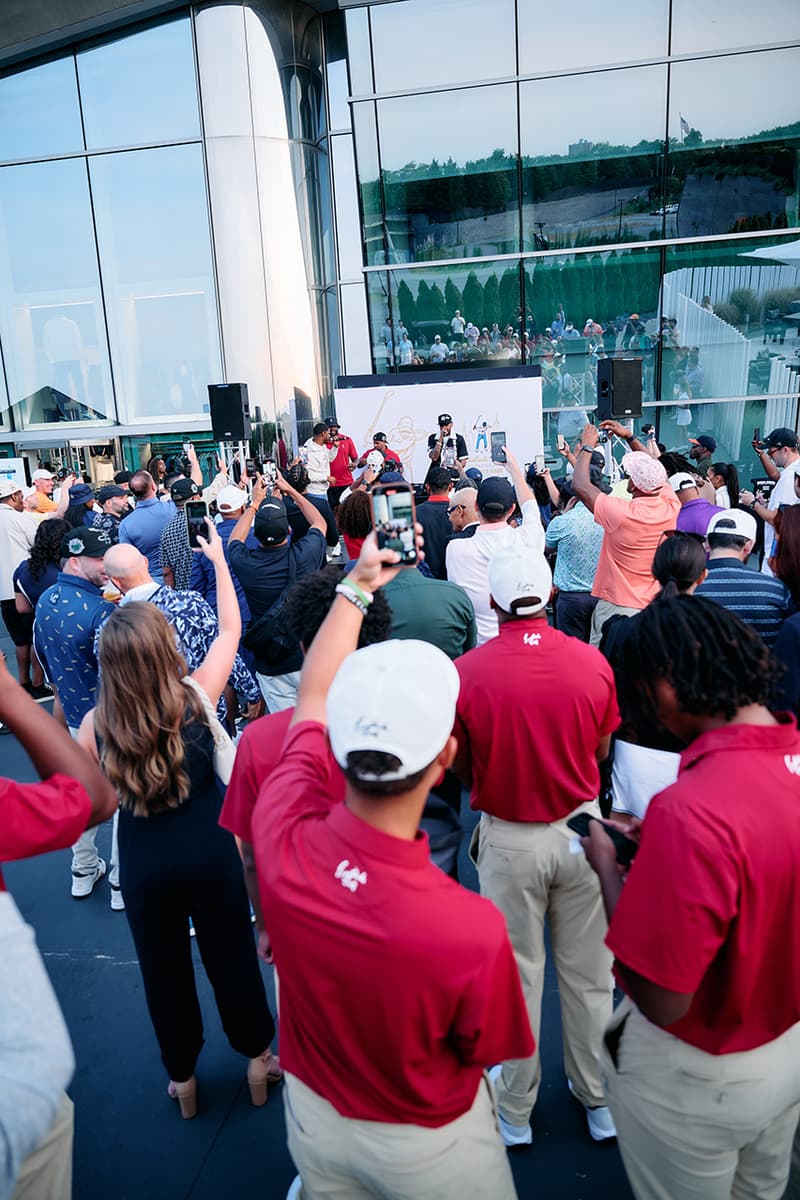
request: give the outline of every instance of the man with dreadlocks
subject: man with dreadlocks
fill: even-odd
[[[598,822],[583,845],[600,881],[610,924],[606,941],[615,956],[617,976],[627,995],[606,1032],[603,1064],[622,1155],[637,1200],[723,1200],[733,1196],[779,1200],[786,1186],[792,1140],[800,1111],[800,765],[800,736],[793,718],[771,714],[769,689],[776,665],[759,635],[724,608],[696,596],[656,601],[637,618],[624,645],[623,708],[635,702],[685,743],[678,780],[652,800],[643,824],[634,823],[627,831],[640,839],[639,851],[623,885],[611,840]]]

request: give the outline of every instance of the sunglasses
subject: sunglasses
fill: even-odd
[[[450,506],[447,511],[449,515],[450,514],[456,511],[465,509],[465,506],[461,504]]]

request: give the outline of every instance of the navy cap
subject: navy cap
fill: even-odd
[[[515,503],[515,493],[509,481],[505,477],[493,476],[483,480],[478,488],[477,501],[477,506],[482,515],[500,517],[511,510]]]
[[[467,477],[473,481],[479,486],[483,479],[483,473],[477,468],[472,468],[468,468],[465,472],[466,477]]]
[[[288,534],[289,524],[286,509],[282,500],[275,498],[268,498],[263,501],[256,512],[254,523],[254,532],[257,539],[264,545],[272,545],[283,541]]]
[[[798,444],[798,438],[796,432],[787,427],[779,427],[767,435],[762,444],[766,449],[787,448],[797,449]]]
[[[115,484],[105,484],[99,491],[97,496],[98,502],[102,504],[111,498],[120,497],[127,497],[129,493]]]

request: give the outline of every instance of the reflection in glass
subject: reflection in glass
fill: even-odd
[[[374,102],[364,102],[353,106],[353,124],[355,141],[365,249],[365,262],[371,266],[385,263],[385,250],[382,209],[380,174],[378,162],[377,129]]]
[[[519,208],[517,166],[518,146],[516,88],[512,85],[497,86],[392,99],[378,102],[381,161],[386,211],[386,235],[390,262],[419,261],[453,257],[475,257],[518,252],[519,246]]]
[[[328,118],[327,125],[329,130],[349,129],[351,124],[348,97],[350,93],[348,74],[347,49],[343,13],[333,13],[326,15],[324,27],[328,104]]]
[[[362,262],[362,252],[353,141],[349,135],[338,135],[330,139],[332,161],[340,278],[344,279],[360,277]]]
[[[523,267],[525,310],[524,347],[527,359],[542,366],[544,407],[591,408],[596,402],[597,363],[604,358],[619,356],[642,358],[643,400],[655,400],[657,333],[659,326],[659,251],[642,249],[524,260]],[[565,427],[560,430],[565,436],[574,436],[574,430]]]
[[[346,32],[352,92],[353,95],[370,94],[374,91],[372,73],[372,57],[369,24],[369,10],[365,7],[348,9],[345,14]]]
[[[17,420],[21,427],[65,421],[102,420],[114,414],[85,163],[79,159],[0,168],[0,337],[3,345],[11,402],[19,405]]]
[[[344,358],[343,369],[348,375],[361,374],[369,374],[373,368],[368,321],[365,300],[365,288],[363,283],[357,284],[342,284],[339,290],[344,347]]]
[[[135,33],[79,53],[77,59],[87,147],[91,149],[132,145],[200,136],[196,78],[190,21],[183,18]]]
[[[0,160],[25,159],[77,152],[83,149],[83,140],[74,59],[69,56],[0,79]]]
[[[648,0],[646,9],[633,11],[627,0],[607,0],[588,20],[584,17],[560,21],[552,13],[535,15],[530,4],[519,3],[518,9],[520,73],[530,74],[625,63],[661,56],[667,54],[668,0]]]
[[[523,195],[523,248],[529,250],[645,240],[662,236],[663,201],[662,168],[666,66],[655,66],[619,71],[537,80],[520,85],[521,138]],[[559,113],[556,122],[543,119],[543,113]]]
[[[402,0],[397,3],[376,5],[371,8],[372,37],[377,93],[504,77],[516,74],[516,55],[514,31],[514,0]]]
[[[785,41],[800,40],[800,8],[795,0],[772,0],[764,10],[758,10],[747,0],[704,0],[700,5],[694,0],[672,0],[672,35],[671,42],[673,54],[695,54],[707,51],[743,48],[771,41]]]
[[[385,277],[377,273],[369,275],[372,340],[374,361],[383,363],[382,370],[409,367],[438,367],[445,363],[460,363],[491,366],[507,366],[522,360],[527,340],[521,305],[521,281],[519,263],[515,261],[494,262],[489,260],[479,264],[392,271],[389,277],[391,297],[384,295]]]
[[[674,414],[675,423],[695,427],[708,419],[706,398],[789,393],[797,394],[800,366],[800,239],[790,238],[725,242],[670,247],[666,254],[662,309],[667,328],[662,332],[663,358],[661,400],[674,400],[681,411]],[[745,409],[743,404],[726,405],[727,444],[738,446]],[[794,427],[795,413],[788,423]]]
[[[202,155],[200,146],[193,145],[100,156],[89,160],[110,335],[122,420],[130,421],[201,414],[206,402],[206,384],[220,376],[219,344]]]
[[[674,227],[667,226],[667,235],[692,236],[789,227],[798,225],[798,151],[800,147],[800,94],[796,83],[800,69],[800,48],[674,63],[671,70],[667,211],[674,212]]]

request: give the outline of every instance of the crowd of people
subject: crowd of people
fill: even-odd
[[[800,1195],[800,823],[800,451],[794,430],[777,428],[753,447],[773,487],[770,495],[745,492],[709,435],[693,440],[688,459],[614,421],[586,425],[576,445],[563,445],[564,475],[522,468],[508,446],[504,471],[485,476],[469,466],[466,442],[447,412],[429,437],[426,479],[411,482],[382,431],[360,448],[330,416],[280,469],[218,474],[206,487],[194,453],[172,477],[161,459],[99,490],[40,471],[29,496],[14,482],[0,482],[1,613],[17,652],[17,678],[0,662],[0,720],[28,750],[42,783],[0,782],[0,863],[72,846],[71,896],[85,900],[108,876],[110,905],[129,921],[168,1094],[186,1120],[203,1104],[197,1076],[204,1034],[190,941],[195,937],[229,1044],[244,1060],[253,1105],[282,1083],[296,1199],[515,1197],[507,1150],[532,1144],[541,1092],[540,1016],[548,940],[559,988],[565,1075],[594,1142],[617,1141],[636,1200],[779,1200]],[[30,932],[0,880],[0,938],[7,964],[0,987],[0,1195],[68,1200],[72,1130],[70,1040]],[[459,883],[462,790],[479,817],[469,845],[480,895]],[[607,477],[600,437],[625,443],[621,481]],[[260,963],[275,963],[280,1011],[270,1012]],[[210,513],[192,547],[186,506],[201,499]],[[111,869],[96,850],[98,824],[112,821]],[[387,505],[390,494],[415,507],[411,526]]]

